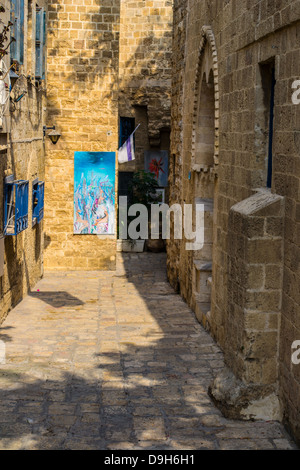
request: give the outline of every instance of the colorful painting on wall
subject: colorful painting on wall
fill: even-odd
[[[87,234],[110,235],[115,233],[115,152],[75,152],[74,157],[74,234]]]
[[[168,151],[162,150],[157,151],[155,150],[148,150],[150,151],[145,151],[144,156],[145,171],[152,173],[155,177],[158,183],[159,187],[168,187]]]

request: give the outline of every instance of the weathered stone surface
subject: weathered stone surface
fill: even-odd
[[[174,47],[172,105],[172,117],[170,194],[172,203],[192,203],[195,197],[215,199],[211,243],[212,274],[210,300],[205,307],[209,314],[204,312],[204,304],[195,305],[194,261],[200,254],[185,251],[185,241],[172,240],[168,244],[167,260],[169,281],[195,311],[200,321],[206,326],[225,352],[226,362],[241,379],[242,373],[246,382],[263,382],[269,385],[272,379],[277,382],[284,418],[299,440],[299,366],[291,364],[291,344],[300,338],[299,317],[299,185],[299,106],[292,103],[292,82],[299,79],[299,46],[296,40],[299,15],[299,2],[295,0],[284,2],[262,2],[214,1],[208,2],[175,0],[174,5]],[[272,177],[272,188],[268,193],[265,189],[267,182],[270,103],[270,64],[273,60],[275,69],[275,96]],[[244,348],[250,351],[257,338],[260,360],[246,361]],[[268,361],[264,363],[264,331]],[[246,345],[244,335],[245,325],[247,330]],[[206,285],[201,292],[206,295]],[[236,218],[231,212],[240,213]]]
[[[189,307],[168,285],[165,268],[165,253],[118,254],[117,271],[101,272],[71,272],[47,273],[31,292],[10,314],[0,330],[1,337],[6,336],[6,365],[1,365],[0,384],[0,417],[0,444],[0,449],[97,449],[104,450],[157,448],[166,450],[229,449],[244,449],[246,440],[249,449],[297,448],[278,422],[260,422],[250,423],[225,419],[214,405],[207,392],[209,384],[224,366],[222,353],[213,340],[198,323]]]
[[[172,24],[172,3],[168,0],[156,2],[154,9],[146,3],[131,0],[106,2],[99,4],[99,0],[92,0],[82,6],[82,0],[76,0],[71,4],[67,1],[51,2],[48,25],[47,86],[48,120],[60,130],[62,137],[55,147],[47,142],[46,171],[45,268],[55,270],[84,270],[115,269],[117,232],[111,237],[73,234],[73,207],[74,151],[117,151],[119,147],[119,117],[133,117],[140,127],[135,135],[136,159],[131,163],[116,165],[116,190],[118,186],[118,171],[134,171],[144,169],[144,151],[152,148],[169,150],[170,116]]]
[[[281,420],[281,416],[279,400],[272,386],[267,387],[260,387],[253,384],[250,385],[236,378],[232,372],[227,368],[220,372],[209,388],[209,394],[225,416],[231,419],[243,419],[247,420],[251,419],[262,420]]]
[[[45,177],[43,134],[43,124],[45,124],[45,87],[43,83],[38,84],[34,82],[35,72],[33,61],[35,58],[34,43],[28,39],[33,37],[33,27],[32,20],[35,16],[36,4],[24,2],[24,60],[17,73],[19,77],[11,93],[6,112],[0,130],[0,214],[1,224],[0,233],[1,239],[4,228],[4,177],[13,175],[16,180],[29,180],[28,217],[28,228],[16,236],[6,236],[4,242],[4,264],[0,268],[0,274],[3,268],[3,276],[0,275],[0,325],[10,309],[20,301],[43,274],[43,222],[32,227],[32,183],[37,177],[40,181],[44,181]],[[1,5],[6,9],[5,13],[1,13],[2,30],[10,19],[11,1],[3,0]],[[4,59],[7,67],[11,66],[9,53]],[[17,102],[12,101],[25,92],[24,97]],[[45,7],[47,1],[41,0],[38,5]],[[5,43],[6,48],[10,40]]]

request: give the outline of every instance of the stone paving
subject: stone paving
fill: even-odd
[[[240,422],[224,419],[207,394],[208,385],[223,365],[222,353],[208,334],[203,330],[186,304],[168,285],[165,270],[165,254],[119,254],[116,272],[88,272],[48,273],[10,314],[0,328],[0,339],[6,343],[6,363],[0,366],[0,449],[162,449],[166,450],[229,449],[295,449],[295,445],[281,425],[276,422]]]

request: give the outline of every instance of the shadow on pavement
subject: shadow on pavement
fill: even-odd
[[[138,255],[124,254],[119,258],[116,272],[72,273],[57,278],[57,283],[63,290],[55,292],[55,274],[47,275],[38,285],[41,290],[25,299],[14,314],[6,320],[7,328],[14,327],[8,347],[7,364],[0,366],[0,449],[162,449],[166,450],[227,449],[274,449],[278,447],[293,448],[292,444],[280,423],[248,423],[225,420],[212,403],[207,393],[208,386],[213,377],[223,366],[223,355],[212,339],[197,322],[193,313],[168,284],[165,265],[165,254],[142,253]],[[44,302],[55,305],[57,314],[46,323],[43,315],[45,307]]]

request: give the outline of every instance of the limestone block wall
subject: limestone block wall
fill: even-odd
[[[269,395],[277,391],[278,385],[279,352],[278,348],[282,294],[284,211],[284,198],[266,190],[258,192],[253,196],[233,206],[230,211],[228,229],[229,251],[228,320],[226,326],[226,337],[231,339],[226,350],[227,364],[237,377],[247,384],[259,389],[260,396]]]
[[[105,237],[73,235],[73,191],[74,151],[117,151],[119,144],[119,117],[134,117],[136,124],[142,124],[136,136],[136,159],[133,164],[120,165],[116,170],[131,171],[144,168],[144,150],[152,148],[169,149],[171,65],[172,25],[172,4],[170,0],[159,1],[134,2],[126,0],[102,1],[100,5],[97,0],[83,4],[79,1],[49,1],[48,26],[47,125],[55,125],[63,135],[55,148],[47,142],[46,179],[46,204],[45,266],[49,269],[114,269],[115,263],[116,237]]]
[[[173,46],[172,69],[171,108],[171,120],[172,124],[171,131],[170,163],[169,168],[169,177],[170,193],[169,206],[182,202],[182,188],[184,184],[182,171],[183,167],[183,156],[182,152],[183,148],[183,102],[184,96],[183,91],[185,75],[185,51],[186,35],[187,15],[186,11],[188,0],[174,0],[173,13]],[[171,235],[171,240],[167,242],[167,264],[169,281],[176,290],[180,292],[180,276],[184,275],[183,269],[180,263],[181,247],[180,241],[172,239]]]
[[[43,273],[43,230],[44,220],[32,227],[32,182],[37,178],[44,182],[44,148],[42,127],[44,122],[45,94],[45,87],[43,83],[37,85],[36,81],[26,78],[35,76],[35,50],[34,37],[32,33],[32,23],[35,17],[35,6],[45,7],[45,2],[39,0],[33,3],[25,0],[24,23],[24,60],[18,71],[19,78],[11,94],[12,100],[25,91],[25,96],[17,103],[12,103],[6,114],[2,129],[0,129],[0,238],[4,228],[4,177],[14,174],[15,179],[29,180],[28,228],[15,236],[5,236],[4,241],[4,257],[3,276],[0,276],[0,323],[4,320],[10,309],[14,307],[33,287]],[[10,16],[10,2],[2,0],[0,4],[6,8],[5,18],[1,15],[1,19],[5,22]],[[10,65],[10,56],[5,59],[8,66]]]
[[[285,222],[283,246],[281,323],[279,335],[278,370],[279,391],[284,421],[299,439],[299,393],[300,389],[299,366],[291,364],[291,343],[300,338],[299,325],[299,242],[298,236],[299,213],[299,123],[300,107],[292,103],[292,83],[300,77],[298,32],[299,12],[299,2],[294,0],[274,2],[262,0],[252,2],[231,0],[204,2],[197,0],[189,0],[184,8],[180,10],[180,4],[175,2],[175,18],[182,14],[183,36],[177,19],[174,31],[174,49],[172,119],[173,128],[171,146],[178,159],[175,166],[180,182],[171,179],[171,194],[182,203],[191,203],[195,197],[214,197],[212,288],[210,330],[225,352],[230,350],[230,339],[227,328],[233,321],[228,307],[232,294],[232,272],[229,268],[230,251],[229,216],[231,208],[236,204],[249,198],[257,187],[265,188],[267,183],[269,120],[268,86],[265,71],[273,63],[276,79],[274,113],[272,193],[285,197]],[[195,117],[191,111],[191,105],[195,103],[196,81],[202,44],[202,30],[204,26],[210,28],[214,35],[217,55],[219,102],[219,150],[218,165],[213,165],[216,177],[213,195],[204,175],[201,194],[195,194],[196,180],[193,175],[193,137]],[[182,295],[190,304],[192,299],[193,273],[193,255],[184,249],[185,239],[181,244],[176,241],[169,243],[168,266],[170,280],[174,286],[178,278]],[[251,255],[244,252],[245,260]]]
[[[279,361],[279,342],[282,299],[284,214],[285,202],[283,197],[276,195],[262,188],[254,195],[232,207],[229,214],[228,231],[229,248],[228,269],[228,315],[225,329],[226,337],[230,339],[225,350],[226,363],[231,372],[223,372],[215,380],[210,390],[211,395],[226,416],[232,418],[249,418],[279,420],[283,417],[278,395]],[[229,383],[232,391],[228,394]]]
[[[46,169],[45,254],[45,268],[50,269],[113,269],[115,265],[116,237],[103,237],[92,235],[73,235],[74,151],[110,151],[115,152],[118,148],[118,99],[120,0],[92,0],[84,2],[77,0],[50,0],[48,4],[48,63],[47,86],[47,126],[55,125],[62,135],[56,147],[47,141]]]
[[[137,165],[143,168],[143,151],[153,147],[163,148],[163,142],[161,142],[161,132],[165,130],[170,131],[171,83],[171,68],[173,19],[172,0],[150,0],[142,1],[122,0],[120,15],[120,51],[119,74],[119,116],[135,117],[137,125],[140,121],[142,125],[138,135],[143,135],[142,140],[148,140],[148,147],[137,142]],[[144,117],[140,116],[142,111]]]

